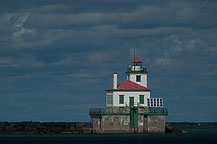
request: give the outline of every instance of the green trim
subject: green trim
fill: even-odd
[[[122,112],[112,113],[114,112],[109,113],[105,111],[107,109],[103,108],[91,108],[89,112],[89,115],[93,116],[108,115],[129,115],[133,112],[131,111],[132,109],[136,109],[138,110],[138,108],[139,107],[133,107],[131,108],[130,112],[126,113],[128,112]],[[167,108],[157,107],[149,107],[149,108],[148,112],[145,112],[139,113],[137,112],[139,111],[136,112],[140,115],[168,115],[168,111]]]
[[[101,115],[130,115],[130,113],[89,113],[89,115],[98,115],[96,116]],[[138,115],[168,115],[168,113],[138,113]]]
[[[119,95],[119,104],[124,104],[124,95]]]
[[[168,113],[148,113],[148,115],[168,115]]]
[[[144,104],[144,95],[139,95],[139,102],[140,104]]]
[[[130,108],[131,107],[135,106],[134,105],[134,97],[129,97]]]
[[[138,107],[134,107],[130,109],[130,127],[133,128],[137,128],[138,126]]]
[[[146,115],[146,116],[150,114],[146,113],[138,113],[138,115]]]
[[[103,113],[97,114],[93,113],[89,113],[89,115],[130,115],[130,113]]]

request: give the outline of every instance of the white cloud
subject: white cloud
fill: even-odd
[[[16,23],[15,24],[16,29],[15,30],[13,33],[13,38],[17,40],[18,38],[18,41],[23,38],[21,37],[25,34],[32,34],[34,33],[33,29],[25,28],[24,25],[29,17],[29,13],[27,13],[29,12],[25,13],[21,16],[18,16],[18,19]]]
[[[19,37],[24,34],[32,34],[33,32],[33,30],[24,28],[21,28],[20,30],[13,33],[14,38],[17,39],[15,38]]]
[[[18,18],[16,25],[15,23],[16,27],[20,28],[18,27],[22,27],[28,18],[29,17],[29,13],[26,13],[22,16],[18,17]]]

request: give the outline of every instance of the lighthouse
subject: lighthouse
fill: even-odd
[[[163,107],[163,98],[151,98],[151,91],[148,87],[148,70],[143,65],[141,60],[137,56],[127,68],[126,75],[127,79],[119,84],[118,81],[118,73],[116,72],[113,73],[113,83],[112,87],[106,89],[106,108],[91,108],[89,113],[91,117],[93,125],[93,131],[96,133],[157,133],[165,133],[165,125],[166,117],[168,113],[167,109]]]
[[[147,75],[148,73],[147,68],[142,67],[142,61],[137,58],[139,57],[136,57],[132,62],[132,64],[128,67],[126,72],[127,76],[127,80],[118,84],[117,85],[118,73],[116,72],[113,73],[113,87],[111,88],[106,89],[106,106],[109,107],[116,107],[133,106],[148,107],[146,106],[157,107],[163,107],[163,99],[161,98],[155,98],[151,99],[150,96],[150,89],[148,88],[147,81]]]

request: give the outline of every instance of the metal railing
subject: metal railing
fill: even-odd
[[[90,114],[105,114],[106,108],[90,108],[89,113]]]
[[[127,68],[127,73],[132,72],[143,72],[148,73],[147,68],[134,69],[132,68]]]
[[[89,114],[94,115],[110,114],[127,114],[131,111],[129,111],[130,107],[126,107],[126,109],[115,109],[113,110],[109,109],[111,110],[104,108],[90,108],[89,113]],[[166,114],[167,116],[168,112],[167,108],[159,107],[148,107],[148,111],[144,110],[140,107],[135,107],[133,108],[138,108],[139,110],[139,115],[141,111],[141,114]]]
[[[149,107],[149,112],[147,113],[152,114],[168,114],[168,112],[167,108],[159,107]]]

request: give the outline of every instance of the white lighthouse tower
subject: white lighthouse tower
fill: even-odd
[[[132,62],[132,65],[129,65],[129,66],[126,73],[127,73],[127,79],[136,83],[147,88],[148,87],[147,84],[147,68],[143,68],[142,63],[142,61],[138,59],[138,57],[136,57],[136,60],[135,58]]]
[[[166,108],[163,108],[163,98],[151,98],[150,93],[152,91],[148,88],[147,75],[148,73],[147,68],[143,67],[142,62],[137,56],[132,62],[127,69],[127,80],[124,81],[118,84],[118,73],[116,72],[113,73],[113,87],[106,89],[106,108],[91,108],[89,113],[91,117],[93,125],[93,129],[95,133],[145,133],[149,132],[154,133],[159,133],[165,132],[165,123],[166,117],[168,113]]]

